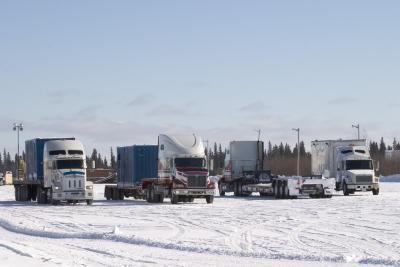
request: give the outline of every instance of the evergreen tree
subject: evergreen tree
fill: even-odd
[[[110,151],[110,165],[111,169],[116,170],[117,166],[116,160],[115,156],[113,152],[113,148],[111,146]]]
[[[385,154],[386,149],[386,145],[382,136],[379,147],[379,153],[381,157],[382,155],[382,158]]]

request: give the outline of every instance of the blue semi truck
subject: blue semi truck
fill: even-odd
[[[15,196],[15,201],[36,201],[42,204],[50,203],[56,205],[63,201],[70,203],[75,203],[85,201],[89,206],[93,201],[93,183],[86,181],[86,158],[84,148],[81,142],[73,138],[38,138],[25,141],[25,156],[26,164],[25,177],[14,180]]]

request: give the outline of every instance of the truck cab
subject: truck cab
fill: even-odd
[[[343,190],[345,195],[351,194],[357,191],[372,191],[374,195],[379,194],[379,178],[375,176],[375,170],[373,161],[368,150],[365,146],[344,146],[342,147],[338,147],[336,152],[337,158],[336,187],[337,190]]]
[[[206,198],[207,203],[212,203],[214,194],[215,185],[209,178],[209,174],[207,164],[207,160],[203,143],[201,138],[195,135],[183,136],[159,135],[158,170],[158,177],[162,179],[171,179],[170,193],[171,201],[174,204],[181,201],[193,201],[194,198]]]
[[[77,140],[53,140],[45,143],[44,147],[43,156],[44,189],[46,187],[48,198],[54,203],[65,201],[74,203],[86,200],[88,204],[91,204],[93,200],[93,187],[92,183],[86,181],[86,157],[82,143]]]

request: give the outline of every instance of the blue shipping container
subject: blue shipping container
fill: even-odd
[[[34,139],[25,141],[25,149],[26,171],[26,175],[27,181],[34,182],[43,182],[43,158],[44,146],[47,141],[56,140],[75,140],[75,138],[38,138]]]
[[[121,147],[117,147],[117,164],[118,168],[117,171],[118,187],[129,187],[139,185],[143,178],[157,178],[158,162],[158,145],[133,145],[135,146]]]

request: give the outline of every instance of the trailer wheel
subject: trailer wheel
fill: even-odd
[[[347,183],[345,182],[343,182],[343,194],[346,196],[348,196],[350,193],[347,187]]]
[[[207,197],[206,195],[206,200],[207,204],[212,204],[214,200],[214,196],[212,195],[208,195]]]
[[[177,204],[178,202],[178,196],[174,194],[173,195],[172,193],[171,197],[170,201],[171,199],[171,204]]]
[[[164,195],[163,194],[159,194],[158,197],[158,203],[163,203],[164,201]]]
[[[87,199],[86,201],[87,205],[92,205],[93,203],[93,199]]]
[[[379,195],[379,188],[377,189],[372,189],[373,196],[374,195]]]

